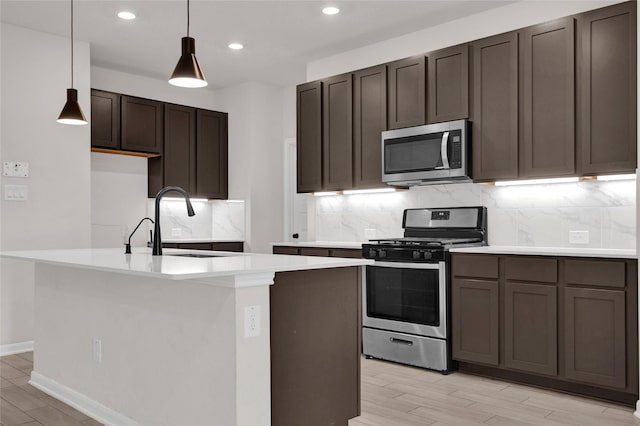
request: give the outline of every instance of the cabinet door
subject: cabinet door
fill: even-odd
[[[591,384],[619,388],[626,388],[626,348],[625,295],[624,291],[590,289],[578,288],[566,288],[564,293],[565,349],[565,374],[567,378]]]
[[[120,95],[113,93],[91,89],[91,146],[118,150],[120,147]]]
[[[575,174],[575,112],[574,31],[574,18],[566,18],[521,30],[520,68],[522,89],[521,103],[521,111],[523,119],[523,144],[521,177],[551,177]]]
[[[557,376],[557,287],[553,285],[546,285],[505,282],[504,325],[505,363],[506,367],[529,372]]]
[[[122,110],[121,149],[125,150],[162,154],[163,132],[163,103],[161,102],[127,96],[122,96],[121,106]]]
[[[473,179],[479,181],[501,179],[513,179],[518,178],[518,32],[513,32],[473,42],[473,109],[472,113],[473,161]]]
[[[428,118],[427,122],[432,123],[469,118],[469,62],[468,58],[469,46],[466,44],[428,53]]]
[[[386,130],[387,110],[387,99],[386,86],[387,74],[385,64],[359,71],[354,73],[354,179],[353,186],[357,189],[383,187],[381,172],[381,132]]]
[[[492,281],[465,279],[454,279],[452,283],[452,329],[453,345],[452,350],[454,359],[462,361],[477,362],[497,366],[499,362],[499,286],[497,281]]]
[[[636,122],[637,118],[636,83],[637,79],[636,66],[636,2],[627,2],[579,15],[579,46],[578,56],[581,75],[580,129],[582,173],[586,174],[634,172],[636,167]]]
[[[426,90],[425,86],[426,74],[426,61],[424,56],[418,56],[400,60],[387,64],[388,76],[388,129],[394,129],[415,126],[425,124],[426,120]]]
[[[195,173],[195,195],[212,199],[228,199],[228,114],[224,113],[204,110],[197,110],[196,125]]]
[[[297,85],[297,192],[301,193],[318,191],[322,190],[322,85],[320,81]]]
[[[351,189],[353,185],[353,143],[352,74],[349,73],[323,80],[323,113],[322,117],[323,125],[323,190],[336,190]]]
[[[195,127],[196,109],[177,105],[164,104],[164,146],[163,161],[164,177],[163,181],[165,186],[177,186],[181,187],[191,194],[195,189],[194,159],[195,149]]]

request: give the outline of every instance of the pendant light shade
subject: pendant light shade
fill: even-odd
[[[182,38],[182,54],[169,80],[170,84],[181,87],[194,88],[204,87],[208,85],[204,75],[195,55],[195,39],[189,36],[190,18],[190,2],[187,0],[187,36]]]
[[[77,100],[77,90],[73,88],[73,12],[73,0],[71,0],[71,88],[67,88],[67,100],[57,120],[58,123],[70,125],[84,125],[88,123]]]
[[[77,101],[77,90],[70,87],[67,91],[67,100],[56,122],[63,124],[76,125],[81,125],[88,124],[81,109]]]
[[[204,87],[208,84],[195,55],[195,40],[191,37],[182,37],[182,54],[175,68],[169,81],[169,83],[176,86],[194,88]]]

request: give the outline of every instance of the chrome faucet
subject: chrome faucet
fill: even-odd
[[[177,192],[185,198],[188,216],[194,216],[195,214],[188,193],[180,187],[174,186],[167,186],[159,191],[155,199],[155,213],[154,234],[152,255],[162,255],[161,231],[160,226],[160,199],[168,192]]]

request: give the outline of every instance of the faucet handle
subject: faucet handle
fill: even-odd
[[[127,243],[124,243],[125,247],[125,254],[129,254],[133,253],[131,251],[131,245],[128,241]]]

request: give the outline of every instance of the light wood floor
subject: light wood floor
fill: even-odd
[[[632,409],[600,401],[457,373],[444,376],[438,373],[377,360],[362,359],[362,415],[350,421],[348,426],[425,426],[506,425],[510,426],[529,425],[558,425],[601,426],[640,425],[640,419],[634,418]],[[101,424],[74,409],[50,397],[27,383],[33,364],[33,353],[25,353],[0,358],[0,425],[5,426],[93,426]]]

